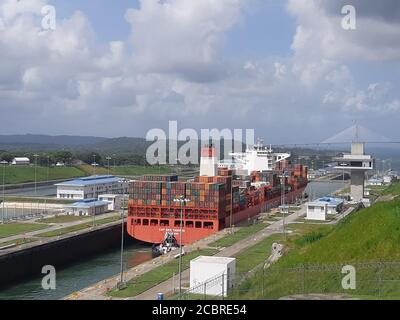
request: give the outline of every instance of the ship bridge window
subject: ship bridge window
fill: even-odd
[[[175,220],[174,226],[176,227],[180,227],[181,225],[181,221],[179,220]],[[183,227],[183,224],[182,225]]]
[[[202,227],[202,223],[200,221],[196,221],[195,224],[195,228],[201,228]]]
[[[191,228],[195,227],[194,226],[194,225],[193,221],[187,221],[186,223],[186,227]]]
[[[160,223],[161,226],[169,226],[169,221],[167,220],[161,220]]]
[[[154,219],[150,221],[152,227],[153,226],[157,226],[158,224],[158,220],[154,220]]]
[[[141,225],[141,219],[134,219],[136,220],[132,220],[132,225]]]
[[[204,228],[209,229],[213,229],[213,224],[214,226],[213,222],[204,222]]]
[[[149,220],[147,219],[143,219],[143,225],[148,226],[149,224]]]

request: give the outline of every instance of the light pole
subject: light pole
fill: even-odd
[[[121,244],[120,263],[120,279],[119,288],[122,288],[124,284],[123,273],[124,270],[123,265],[123,260],[124,240],[124,226],[125,214],[126,196],[127,196],[124,186],[123,188],[123,198],[122,202],[121,221]],[[120,183],[127,183],[127,180],[121,180]]]
[[[192,201],[189,199],[187,199],[182,196],[178,198],[176,198],[172,201],[179,203],[180,203],[181,208],[180,223],[180,241],[179,239],[180,244],[180,248],[179,265],[179,299],[181,299],[182,287],[182,254],[183,256],[182,247],[182,243],[183,223],[183,208],[186,203]]]
[[[37,159],[39,155],[38,154],[34,154],[35,162],[35,168],[34,172],[35,180],[35,197],[37,194]]]
[[[109,156],[107,157],[106,158],[106,159],[108,163],[107,162],[108,166],[108,175],[110,175],[110,160],[113,159]]]
[[[285,241],[286,239],[285,222],[285,213],[286,209],[285,200],[285,190],[286,176],[287,176],[286,172],[283,172],[282,177],[282,181],[281,198],[281,205],[283,218],[282,223],[282,228]]]
[[[93,175],[95,175],[96,171],[96,155],[93,155]]]
[[[4,214],[5,196],[5,168],[8,163],[8,162],[3,160],[3,161],[0,162],[3,166],[3,170],[2,185],[3,196],[2,203],[2,224],[4,224]]]

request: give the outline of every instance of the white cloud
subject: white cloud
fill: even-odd
[[[218,79],[223,71],[218,54],[225,41],[225,33],[237,23],[240,17],[243,0],[206,0],[198,1],[176,0],[163,1],[153,0],[140,0],[140,9],[132,9],[127,12],[126,18],[132,27],[131,43],[133,44],[136,64],[142,71],[149,72],[174,73],[193,81],[207,81],[211,79]]]

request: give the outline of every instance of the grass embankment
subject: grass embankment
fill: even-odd
[[[120,166],[113,168],[112,166],[111,171],[111,173],[116,175],[137,176],[149,174],[159,175],[170,174],[172,172],[170,168],[161,166]]]
[[[152,270],[132,280],[128,283],[126,288],[122,290],[113,290],[107,294],[113,297],[118,297],[122,298],[127,297],[133,297],[157,285],[162,282],[167,280],[172,277],[173,273],[178,274],[178,269],[179,259],[176,259]],[[182,259],[182,270],[189,268],[191,260],[199,256],[210,256],[215,254],[218,250],[210,249],[205,249],[193,252],[186,255]]]
[[[75,167],[52,167],[50,168],[37,166],[36,171],[36,176],[38,182],[42,181],[64,179],[69,179],[74,177],[78,177],[85,176],[85,172]],[[5,184],[13,184],[35,182],[35,166],[7,166],[5,172]]]
[[[29,223],[9,223],[5,224],[0,224],[0,238],[3,238],[20,234],[39,230],[40,230],[45,228],[49,226],[45,224]]]
[[[43,237],[48,238],[55,237],[67,234],[73,232],[75,232],[94,227],[92,221],[89,222],[72,226],[59,229],[38,234],[37,236],[39,237]],[[95,225],[97,226],[106,224],[120,220],[120,216],[115,216],[111,217],[97,220],[95,220]]]
[[[340,283],[344,275],[341,272],[340,264],[353,264],[357,271],[357,290],[345,292],[354,295],[372,296],[377,295],[386,298],[399,297],[400,285],[399,277],[400,267],[388,266],[379,268],[374,265],[367,268],[357,264],[365,262],[400,261],[400,198],[389,202],[381,202],[349,216],[332,229],[328,226],[324,226],[293,240],[289,243],[290,252],[267,271],[264,278],[265,288],[265,293],[263,297],[258,284],[263,283],[262,274],[259,272],[239,288],[241,293],[236,292],[235,297],[246,299],[277,298],[290,294],[309,293],[344,293]],[[321,268],[313,271],[301,268],[303,265],[338,265],[338,267],[329,270]],[[400,193],[400,187],[399,184],[390,187],[385,191],[386,195]],[[293,268],[300,268],[298,272]]]
[[[5,196],[5,201],[8,202],[32,203],[33,203],[33,209],[36,203],[38,203],[43,205],[44,203],[51,204],[70,204],[76,202],[76,200],[72,200],[58,199],[55,198],[51,199],[37,198],[33,197],[13,196]]]
[[[97,167],[93,171],[93,166],[86,164],[79,166],[79,169],[85,172],[86,175],[93,175],[94,172],[97,175],[108,175],[106,174],[114,175],[135,176],[139,176],[149,174],[158,174],[162,175],[165,174],[169,174],[172,172],[170,168],[161,166],[115,166],[117,167],[110,166],[110,170],[106,167]]]
[[[269,226],[264,223],[259,223],[257,224],[240,227],[234,234],[230,234],[214,242],[209,244],[210,247],[227,247],[231,246],[237,242],[244,239],[253,234]]]

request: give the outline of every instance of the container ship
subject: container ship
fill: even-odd
[[[127,230],[129,235],[136,239],[146,242],[156,244],[162,243],[167,237],[174,236],[180,244],[181,225],[182,223],[182,244],[190,244],[219,231],[245,220],[250,220],[262,212],[279,205],[293,203],[302,197],[307,184],[307,167],[299,164],[292,165],[289,159],[291,155],[287,153],[274,153],[271,148],[265,147],[261,142],[253,146],[247,147],[245,153],[231,153],[232,160],[218,162],[216,149],[212,144],[201,149],[200,176],[187,181],[180,181],[177,175],[147,175],[138,180],[130,182],[130,198],[128,208]],[[175,201],[178,199],[186,201]]]

